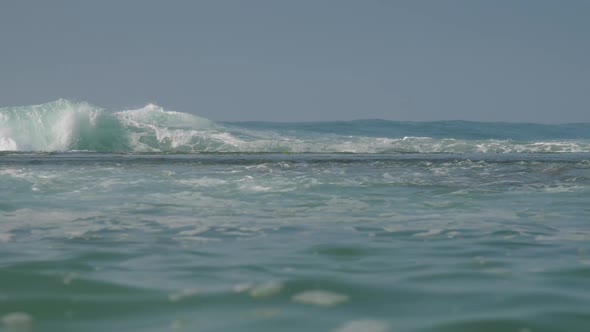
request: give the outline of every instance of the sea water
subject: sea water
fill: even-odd
[[[331,331],[344,332],[423,331],[590,331],[590,124],[550,125],[464,122],[397,122],[378,120],[312,123],[220,123],[151,105],[137,110],[109,111],[84,103],[63,100],[41,105],[0,109],[0,230],[0,331]]]

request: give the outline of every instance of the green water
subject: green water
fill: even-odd
[[[588,331],[590,326],[590,155],[586,153],[552,154],[230,154],[201,154],[5,153],[0,156],[0,309],[3,331],[503,331]]]
[[[151,104],[137,110],[106,110],[88,103],[60,100],[40,105],[0,108],[0,331],[324,331],[347,332],[444,331],[511,331],[515,332],[590,331],[590,124],[539,125],[456,121],[434,122],[404,122],[377,120],[309,123],[218,123],[190,114],[170,111]]]

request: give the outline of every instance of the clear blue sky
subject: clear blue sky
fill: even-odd
[[[169,109],[197,114],[215,120],[309,121],[378,118],[397,120],[464,120],[532,122],[590,122],[590,1],[584,0],[468,0],[348,1],[344,0],[248,1],[154,1],[148,0],[52,1],[2,0],[0,7],[0,106],[28,105],[63,98],[87,101],[109,109],[128,109],[155,102]]]

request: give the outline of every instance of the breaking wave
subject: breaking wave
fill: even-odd
[[[190,114],[165,110],[157,105],[149,104],[141,109],[110,112],[87,103],[62,99],[45,104],[21,107],[0,108],[0,151],[63,151],[199,153],[204,152],[321,153],[571,153],[590,152],[590,124],[558,125],[489,124],[473,122],[430,122],[424,123],[371,120],[291,124],[271,123],[218,123]],[[528,139],[522,134],[528,130]]]

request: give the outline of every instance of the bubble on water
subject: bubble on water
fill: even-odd
[[[349,296],[341,294],[328,291],[320,290],[311,290],[299,293],[293,296],[292,300],[298,303],[314,305],[319,306],[325,306],[325,307],[337,305],[349,301]]]

